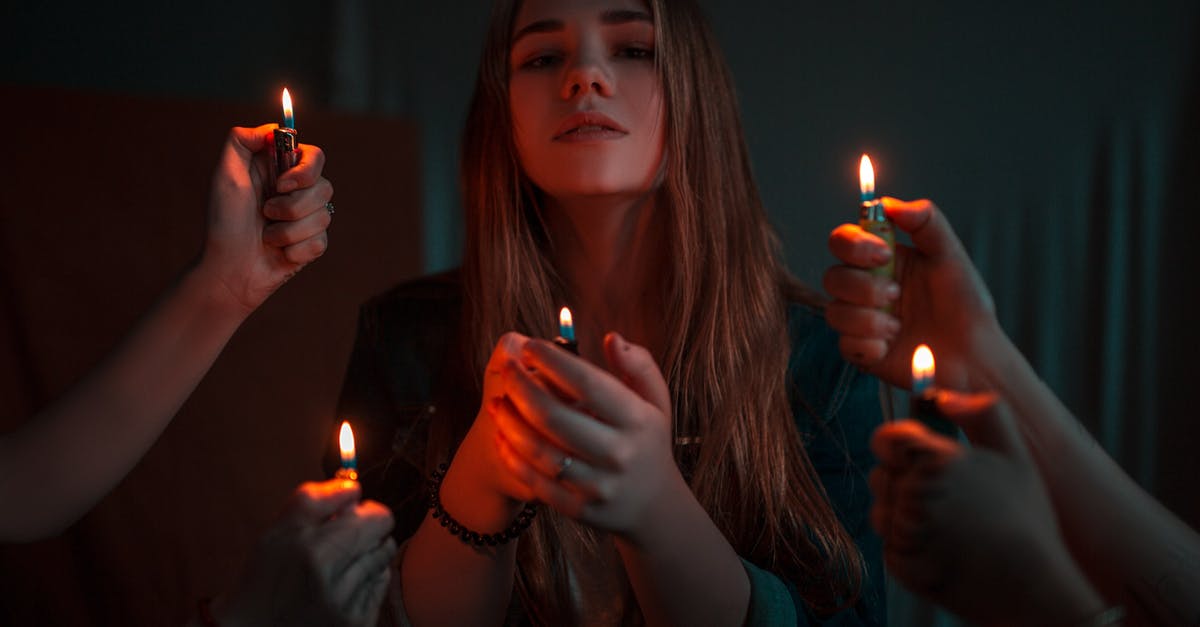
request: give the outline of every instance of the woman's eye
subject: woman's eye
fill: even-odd
[[[522,66],[523,68],[534,69],[541,69],[551,67],[559,63],[560,57],[556,55],[545,54],[536,56],[526,61]]]
[[[651,49],[643,47],[624,47],[619,52],[619,56],[631,59],[639,59],[652,60],[654,57],[654,51]]]

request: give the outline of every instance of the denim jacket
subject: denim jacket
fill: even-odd
[[[399,543],[413,535],[427,512],[424,493],[425,471],[451,452],[425,450],[429,423],[440,415],[475,415],[481,395],[458,339],[463,303],[458,273],[446,273],[403,284],[368,301],[361,308],[357,334],[339,404],[338,418],[351,420],[357,435],[359,472],[365,498],[377,500],[391,508],[396,520],[394,534]],[[794,584],[743,559],[752,586],[747,625],[884,625],[886,616],[881,542],[869,525],[870,496],[866,477],[875,462],[867,442],[881,420],[876,381],[840,359],[836,337],[817,308],[791,303],[788,322],[792,348],[788,369],[790,401],[806,450],[837,515],[862,552],[865,570],[859,603],[833,616],[817,618],[803,603]],[[331,450],[326,463],[336,467],[336,453]],[[466,434],[454,433],[457,444]]]

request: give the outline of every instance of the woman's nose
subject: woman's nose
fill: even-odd
[[[562,97],[567,100],[584,96],[593,93],[606,97],[612,95],[612,82],[602,65],[592,60],[581,60],[569,69],[564,82]]]

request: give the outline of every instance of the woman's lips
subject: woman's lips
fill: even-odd
[[[585,111],[576,113],[568,117],[560,126],[553,139],[557,141],[570,142],[595,141],[620,138],[628,134],[628,131],[606,115],[595,111]]]

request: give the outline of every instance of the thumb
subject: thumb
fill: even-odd
[[[966,255],[962,245],[946,217],[934,203],[925,199],[908,202],[885,196],[882,200],[887,215],[899,229],[909,233],[915,247],[923,253],[935,257],[949,255]]]
[[[939,411],[943,416],[961,427],[973,445],[997,451],[1011,457],[1025,458],[1028,454],[1011,414],[1006,405],[993,393],[961,393],[942,389],[938,394],[936,400]]]
[[[277,128],[277,124],[266,124],[254,128],[240,127],[233,127],[229,132],[228,144],[231,149],[237,152],[239,156],[249,160],[253,154],[264,150],[270,142],[273,129]]]
[[[647,349],[629,342],[618,333],[610,332],[604,338],[604,353],[612,373],[620,379],[642,398],[656,407],[667,416],[672,416],[672,405],[669,391],[657,363]]]
[[[328,518],[340,510],[357,502],[361,496],[361,487],[357,482],[341,479],[333,479],[321,482],[307,482],[300,485],[291,498],[285,512],[285,516],[294,518],[307,522],[318,523]]]

